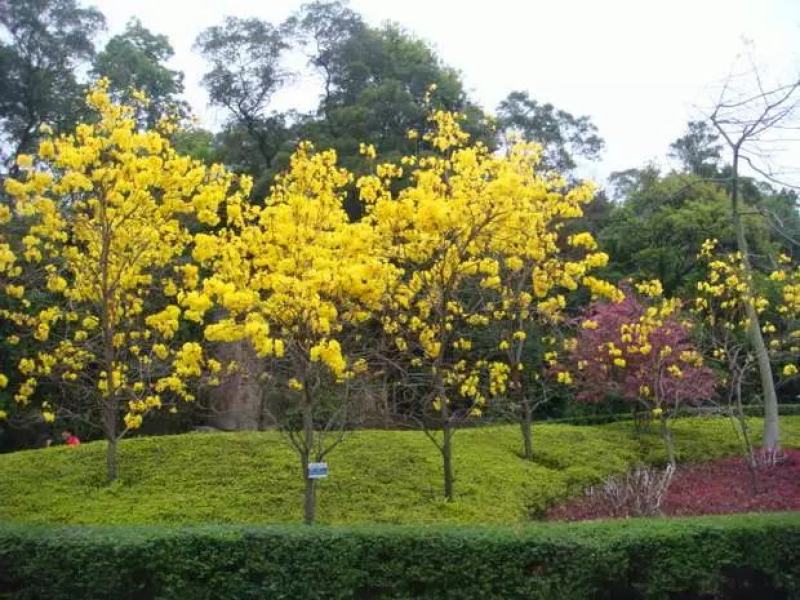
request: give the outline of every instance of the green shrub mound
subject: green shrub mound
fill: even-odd
[[[655,431],[635,436],[632,422],[592,426],[540,424],[534,428],[535,461],[520,459],[520,435],[517,426],[495,426],[461,430],[455,436],[456,501],[446,502],[442,499],[441,457],[421,431],[356,431],[329,456],[330,476],[319,485],[319,522],[338,525],[375,523],[510,524],[527,522],[554,504],[607,477],[624,471],[638,461],[657,463],[665,461],[662,441]],[[101,442],[0,455],[0,521],[35,523],[100,524],[301,523],[303,486],[298,459],[277,432],[244,432],[225,434],[208,433],[127,439],[120,446],[120,480],[109,487],[105,480],[105,445]],[[697,417],[677,420],[674,427],[678,459],[683,462],[702,461],[740,451],[729,419]],[[782,418],[783,443],[788,446],[800,444],[800,417]],[[752,419],[753,431],[760,431],[760,420]]]
[[[780,515],[743,515],[707,518],[535,525],[517,528],[489,528],[378,526],[341,528],[292,526],[217,526],[172,528],[151,526],[55,527],[0,525],[0,595],[11,598],[220,599],[271,598],[303,599],[324,598],[506,598],[616,598],[780,598],[800,595],[800,515],[789,513]]]

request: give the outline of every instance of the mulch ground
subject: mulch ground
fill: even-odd
[[[779,463],[768,467],[759,467],[755,472],[755,479],[742,457],[733,457],[699,464],[679,466],[668,489],[661,506],[661,513],[667,516],[681,516],[754,512],[800,511],[800,450],[784,450]],[[565,520],[570,521],[625,516],[614,510],[605,503],[590,497],[581,497],[552,508],[546,515],[547,520]]]

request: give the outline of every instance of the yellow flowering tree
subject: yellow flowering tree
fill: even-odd
[[[346,186],[353,180],[348,172],[337,167],[335,151],[315,152],[311,145],[302,142],[291,159],[288,171],[278,178],[263,206],[245,205],[238,201],[227,204],[227,224],[215,235],[199,235],[192,255],[211,271],[194,303],[217,307],[221,318],[205,327],[205,338],[210,342],[248,341],[265,364],[269,385],[280,391],[288,403],[281,414],[271,415],[298,454],[305,487],[304,516],[306,523],[314,522],[316,510],[315,481],[309,477],[308,463],[322,460],[342,440],[345,413],[356,377],[368,370],[362,351],[367,340],[360,332],[380,307],[395,271],[382,256],[377,232],[368,222],[351,223],[343,207]]]
[[[511,402],[513,413],[521,428],[524,459],[533,460],[532,428],[534,408],[540,403],[546,401],[548,382],[553,374],[560,383],[571,384],[569,373],[552,371],[561,352],[573,350],[576,340],[566,335],[568,300],[577,292],[584,291],[593,299],[621,300],[623,294],[615,286],[592,275],[592,271],[608,264],[608,255],[599,251],[597,243],[589,232],[582,232],[564,236],[562,230],[566,222],[582,215],[582,204],[592,201],[593,189],[589,184],[583,184],[559,195],[559,191],[566,188],[565,182],[551,175],[543,179],[533,174],[532,182],[538,179],[546,186],[546,191],[534,196],[529,207],[528,222],[519,224],[510,247],[511,253],[498,263],[500,284],[490,305],[494,322],[492,341],[496,346],[499,358],[507,367],[509,379],[505,394]]]
[[[18,264],[13,241],[16,236],[10,236],[7,230],[12,219],[12,212],[9,206],[0,203],[0,290],[5,290],[21,272],[21,268]],[[0,402],[0,422],[4,421],[9,418],[9,406],[6,400],[7,395],[5,391],[9,384],[9,374],[0,371],[0,390],[4,396]],[[6,309],[9,300],[4,297],[0,297],[0,311]],[[8,327],[2,327],[3,333],[8,333],[4,337],[7,344],[9,343],[9,335],[14,335],[8,332]],[[10,342],[17,342],[16,338],[11,338]],[[4,325],[0,320],[0,326]]]
[[[124,435],[140,426],[145,414],[177,400],[193,400],[187,381],[200,375],[205,363],[201,346],[195,342],[178,343],[176,336],[183,318],[193,316],[185,306],[199,283],[199,270],[184,254],[192,239],[191,224],[216,225],[220,206],[228,196],[233,180],[221,167],[206,168],[201,163],[177,154],[161,132],[140,129],[134,117],[135,107],[116,104],[109,99],[106,82],[101,80],[87,95],[87,104],[97,117],[93,122],[78,125],[74,133],[42,139],[36,156],[21,156],[18,162],[24,176],[5,180],[5,190],[14,200],[13,224],[24,230],[3,290],[12,303],[0,316],[19,331],[19,337],[31,351],[15,367],[24,378],[14,397],[19,406],[38,407],[45,422],[69,411],[68,402],[42,401],[36,386],[52,384],[69,397],[88,404],[86,417],[99,426],[108,442],[107,469],[109,480],[117,478],[117,443]]]
[[[768,370],[772,378],[774,365],[780,383],[797,376],[800,351],[800,267],[791,265],[791,258],[782,254],[774,261],[776,267],[767,275],[754,271],[744,261],[740,252],[723,252],[716,240],[706,240],[703,244],[699,256],[706,268],[706,278],[698,283],[693,309],[703,325],[705,343],[714,360],[726,370],[730,404],[735,407],[751,463],[754,467],[755,462],[743,410],[742,391],[758,361],[757,347],[752,344],[754,323],[750,315],[754,313],[758,318],[759,336],[763,341]],[[769,390],[776,389],[769,385],[764,393],[763,384],[765,414],[764,433],[765,447],[770,455],[779,448],[780,428],[776,396],[772,402]]]
[[[425,153],[419,157],[405,157],[400,165],[378,164],[373,173],[356,182],[367,208],[367,219],[374,224],[384,244],[386,254],[403,274],[392,291],[382,322],[391,364],[416,403],[412,412],[442,455],[445,498],[454,498],[453,435],[464,419],[481,415],[491,398],[507,395],[512,367],[519,369],[521,361],[514,357],[525,337],[525,328],[518,325],[538,315],[554,315],[565,305],[562,292],[582,284],[606,292],[606,285],[586,275],[590,267],[604,265],[607,258],[598,254],[571,260],[563,255],[558,222],[582,215],[580,206],[591,198],[591,186],[578,186],[565,192],[565,182],[558,176],[537,173],[538,146],[518,143],[504,156],[494,155],[480,143],[470,144],[456,113],[436,112],[430,116],[431,129],[421,136]],[[397,186],[392,183],[403,176],[409,170],[407,186]]]

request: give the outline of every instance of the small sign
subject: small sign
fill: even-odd
[[[328,477],[328,466],[326,462],[309,462],[308,465],[308,479],[320,479]]]

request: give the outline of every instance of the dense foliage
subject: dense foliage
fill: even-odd
[[[458,494],[450,503],[441,496],[440,462],[422,431],[356,430],[329,456],[330,477],[317,485],[319,523],[334,524],[375,523],[448,523],[452,524],[521,523],[543,514],[545,510],[611,475],[622,473],[639,462],[662,467],[668,459],[656,426],[644,430],[634,438],[630,420],[597,426],[539,423],[534,434],[537,446],[533,462],[519,457],[519,431],[511,425],[460,429],[453,455]],[[277,431],[135,437],[120,444],[121,471],[117,484],[103,485],[104,444],[87,442],[76,448],[58,447],[0,455],[0,480],[4,481],[0,504],[0,521],[83,524],[190,523],[216,522],[239,523],[299,523],[302,519],[304,486],[295,454]],[[677,461],[691,463],[736,454],[740,447],[727,418],[680,418],[672,425]],[[783,416],[786,446],[800,447],[800,417]],[[761,422],[755,417],[752,426],[757,429]]]
[[[552,525],[521,529],[459,528],[361,528],[351,529],[264,527],[132,528],[0,528],[0,592],[19,598],[127,598],[158,597],[214,598],[274,597],[289,598],[578,598],[698,598],[779,597],[797,595],[800,576],[800,519],[795,515],[763,515],[653,521],[642,520],[584,525]]]

